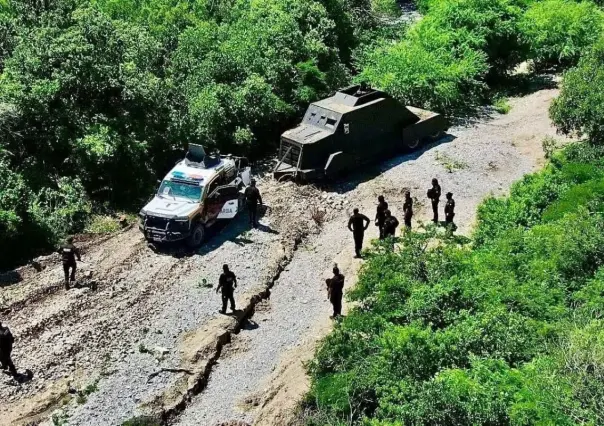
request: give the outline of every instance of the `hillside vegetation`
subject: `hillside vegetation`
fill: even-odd
[[[544,171],[526,177],[514,186],[508,199],[487,199],[480,207],[472,245],[462,238],[447,238],[430,227],[425,233],[409,233],[401,239],[399,250],[392,252],[385,245],[374,248],[362,268],[358,284],[348,295],[357,305],[324,341],[311,368],[313,384],[307,403],[313,414],[306,422],[310,425],[364,424],[373,426],[430,425],[566,425],[577,424],[596,425],[604,423],[604,149],[576,144],[555,155]]]
[[[103,218],[117,210],[136,211],[152,191],[157,179],[165,173],[191,141],[211,148],[259,158],[275,149],[280,132],[294,124],[307,104],[353,81],[366,81],[393,94],[403,102],[453,115],[463,114],[490,100],[519,62],[530,58],[537,69],[573,67],[601,33],[602,15],[595,3],[564,0],[422,0],[419,5],[424,19],[408,27],[396,20],[400,13],[394,0],[87,0],[0,0],[0,182],[0,244],[11,247],[10,255],[0,258],[1,269],[48,249],[67,234],[84,230],[95,214]],[[564,131],[598,131],[561,111],[556,120]],[[587,71],[602,59],[596,56],[582,64]]]

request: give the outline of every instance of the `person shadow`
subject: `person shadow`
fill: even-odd
[[[14,384],[18,385],[26,383],[32,380],[34,375],[32,371],[28,369],[25,369],[25,371],[21,373],[19,372],[15,375],[12,374],[8,371],[3,370],[3,374],[10,375],[12,378],[16,383]]]

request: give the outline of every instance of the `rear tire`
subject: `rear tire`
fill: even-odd
[[[199,248],[202,244],[205,238],[205,228],[203,224],[198,223],[194,226],[190,235],[186,241],[188,247],[194,249]]]

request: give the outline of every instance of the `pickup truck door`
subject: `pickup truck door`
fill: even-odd
[[[237,186],[233,185],[225,185],[219,187],[208,196],[208,220],[217,219],[231,219],[235,217],[239,210],[240,206],[240,202],[239,200],[240,194]]]

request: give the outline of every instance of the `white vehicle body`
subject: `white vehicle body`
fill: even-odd
[[[192,246],[199,246],[203,241],[206,228],[214,224],[219,219],[233,219],[242,208],[242,189],[251,183],[250,169],[245,158],[228,156],[213,157],[206,155],[202,147],[198,145],[190,145],[186,158],[178,162],[162,181],[156,195],[139,213],[140,219],[139,227],[148,241],[161,242],[185,240]]]

